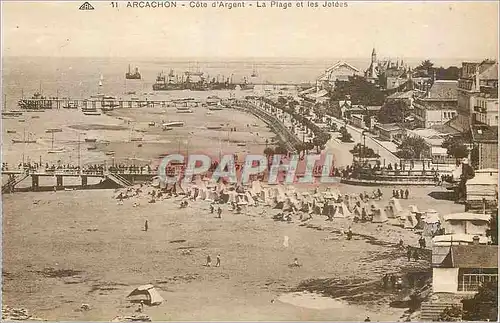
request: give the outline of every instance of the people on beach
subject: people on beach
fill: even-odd
[[[206,265],[204,266],[209,267],[211,266],[211,259],[210,255],[207,255],[206,261]]]
[[[221,219],[222,210],[220,206],[219,206],[217,211],[218,215],[217,219],[218,218]]]
[[[148,230],[148,220],[146,220],[144,226],[144,231],[147,232]]]
[[[405,199],[408,199],[409,195],[409,191],[408,187],[405,191]]]
[[[365,322],[371,322],[371,320],[369,316],[367,316],[364,321]]]
[[[412,251],[411,247],[409,245],[407,248],[407,258],[408,262],[411,261]]]
[[[216,257],[216,262],[215,267],[220,267],[221,264],[220,255],[219,253]]]
[[[212,204],[210,204],[210,213],[213,214],[214,212],[214,205]]]
[[[353,235],[351,227],[349,227],[347,233],[346,232],[347,238],[347,240],[351,240],[352,239],[352,235]]]
[[[382,279],[383,285],[383,287],[385,290],[388,286],[389,278],[388,274],[385,274]]]

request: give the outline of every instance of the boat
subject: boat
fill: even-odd
[[[49,154],[60,153],[65,152],[65,149],[63,148],[53,148],[48,151]]]
[[[12,139],[12,143],[14,144],[21,143],[27,143],[25,144],[35,143],[37,142],[36,139],[30,139],[28,134],[28,140],[26,137],[26,132],[24,129],[23,138],[24,139],[20,140]]]
[[[171,122],[167,122],[162,124],[162,126],[167,127],[183,127],[185,123],[182,121],[173,121]]]
[[[206,126],[206,129],[211,130],[217,130],[222,128],[222,126]]]
[[[241,147],[245,147],[247,144],[243,142],[239,143],[237,143],[237,146]]]
[[[189,109],[185,110],[177,110],[176,113],[185,113],[183,114],[189,113],[193,113],[193,110]]]
[[[95,138],[85,138],[85,140],[84,138],[85,142],[94,143],[98,140]]]
[[[135,95],[136,93],[136,91],[129,91],[124,94],[131,95]]]
[[[9,134],[14,134],[18,132],[14,130],[13,130],[7,130],[8,135]]]
[[[2,117],[18,117],[22,115],[24,113],[20,112],[2,112]]]
[[[153,121],[151,122],[150,123],[149,121],[148,126],[154,126],[157,124]]]
[[[18,122],[24,123],[25,121],[25,119],[22,119],[18,120]]]
[[[177,111],[191,110],[190,109],[189,107],[177,107],[177,109],[176,107]]]
[[[104,154],[110,156],[108,155],[113,155],[116,153],[113,151],[107,151],[109,152],[104,152],[106,153]]]
[[[94,112],[84,112],[84,115],[93,116],[97,116],[101,115],[101,112],[96,111]]]
[[[212,106],[208,107],[208,110],[213,111],[219,111],[225,109],[220,105],[216,105],[218,106]]]
[[[99,84],[98,82],[99,87],[102,87],[103,85],[103,81],[102,83],[103,79],[104,79],[102,73],[100,76]]]
[[[141,129],[137,129],[134,131],[142,133],[146,133],[147,131],[148,130]]]
[[[182,83],[178,83],[172,69],[168,75],[168,78],[161,72],[157,75],[156,80],[152,87],[154,92],[155,91],[162,91],[179,90],[183,90],[184,88],[183,84]]]
[[[13,138],[12,143],[36,143],[36,140],[14,140]]]
[[[98,148],[95,146],[90,146],[92,147],[88,147],[87,150],[92,151],[90,150],[95,150]]]
[[[129,140],[132,142],[142,141],[144,139],[140,137],[134,137]]]
[[[38,119],[41,117],[36,115],[31,117],[33,119]]]
[[[131,72],[130,67],[130,63],[128,66],[128,71],[125,75],[125,78],[128,79],[141,79],[141,74],[139,72],[138,67],[135,67],[134,73]]]
[[[175,129],[172,127],[163,127],[163,131],[169,131]]]

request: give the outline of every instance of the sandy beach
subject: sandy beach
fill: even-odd
[[[325,223],[324,217],[318,216],[304,224],[299,221],[292,223],[276,222],[270,216],[276,212],[264,207],[250,208],[242,214],[233,214],[224,204],[222,220],[209,213],[208,202],[192,202],[187,209],[179,209],[179,200],[171,198],[151,205],[144,199],[134,208],[130,199],[118,206],[112,189],[93,191],[29,193],[18,193],[4,196],[3,245],[4,269],[3,302],[8,305],[26,308],[37,316],[51,320],[110,320],[117,316],[133,314],[136,307],[124,298],[137,286],[149,283],[154,284],[166,301],[161,306],[145,308],[145,313],[155,320],[361,320],[369,316],[375,321],[397,320],[404,310],[388,307],[389,302],[395,295],[380,288],[380,278],[385,273],[395,273],[428,265],[427,260],[407,262],[405,252],[394,245],[402,238],[406,244],[417,245],[418,234],[389,224],[351,223],[346,218]],[[410,199],[401,201],[404,208],[413,203],[423,210],[431,207],[440,212],[460,211],[460,206],[444,201],[429,202],[428,193],[442,188],[414,188]],[[214,259],[217,254],[221,254],[222,264],[219,268],[203,266],[208,254]],[[365,188],[340,185],[341,192],[358,193]],[[351,224],[355,238],[348,242],[342,233]],[[294,258],[298,258],[303,267],[289,268]],[[91,305],[91,310],[82,312],[78,310],[83,303]],[[146,233],[142,229],[146,218],[150,228]],[[289,237],[289,247],[283,245],[284,235]],[[390,189],[383,189],[384,196],[390,196]],[[188,256],[182,252],[188,249],[192,251]],[[379,205],[388,203],[386,197]],[[321,297],[322,293],[333,298]]]

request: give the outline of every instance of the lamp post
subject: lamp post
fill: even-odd
[[[365,147],[366,141],[366,134],[365,136],[366,130],[363,130],[362,134],[363,140],[363,144],[361,152],[362,154],[361,156],[363,161],[364,160],[367,158],[363,158],[366,150],[366,145]]]

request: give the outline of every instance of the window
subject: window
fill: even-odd
[[[468,269],[470,268],[463,269],[459,269],[458,286],[458,291],[467,292],[473,292],[478,290],[482,283],[489,282],[498,282],[498,273],[497,269]]]

